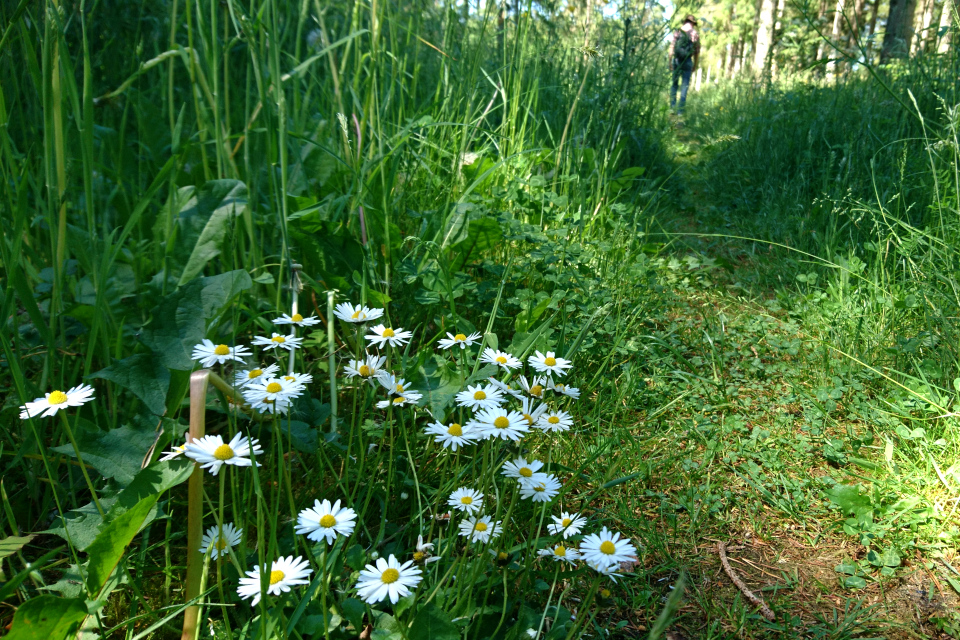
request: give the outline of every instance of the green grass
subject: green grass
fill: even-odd
[[[460,7],[411,3],[127,3],[102,1],[92,6],[4,11],[0,88],[0,270],[3,511],[0,517],[0,620],[15,638],[62,638],[84,631],[124,639],[179,637],[187,603],[201,633],[221,638],[352,638],[369,627],[377,638],[477,638],[672,637],[924,637],[957,633],[959,441],[955,432],[957,381],[957,160],[955,54],[821,86],[798,77],[767,88],[730,83],[692,95],[684,126],[671,128],[664,103],[660,25],[654,19],[624,38],[617,21],[599,21],[588,34],[565,15],[509,14],[501,32],[493,10],[463,20]],[[423,432],[432,421],[467,423],[473,412],[455,406],[453,394],[498,372],[477,362],[478,349],[438,351],[445,333],[481,334],[482,343],[525,358],[540,349],[571,359],[579,401],[547,393],[551,408],[570,411],[573,430],[444,451]],[[230,386],[216,381],[205,397],[191,393],[192,347],[203,338],[234,345],[279,330],[270,321],[294,306],[322,323],[297,332],[305,341],[290,365],[314,378],[283,420],[236,410]],[[331,300],[383,307],[386,324],[413,332],[409,346],[384,350],[386,368],[424,396],[419,408],[377,409],[388,391],[345,377],[343,368],[365,348],[361,331],[332,317]],[[564,569],[536,553],[561,541],[545,528],[561,510],[585,513],[590,534],[606,526],[631,538],[639,553],[614,584],[582,564]],[[158,461],[203,414],[207,433],[259,437],[262,467],[231,467],[212,479],[181,461]],[[358,572],[378,557],[411,558],[419,536],[436,544],[419,590],[395,604],[363,604],[354,589]],[[309,561],[311,583],[252,607],[235,590],[245,571],[291,553]],[[505,531],[490,545],[465,544],[445,500],[458,486],[478,489]],[[318,499],[340,500],[358,512],[356,531],[329,547],[294,533],[297,514]],[[541,460],[563,485],[560,496],[542,506],[523,499],[497,469],[520,455]],[[85,382],[95,386],[96,400],[56,418],[19,420],[23,403]],[[198,530],[228,521],[244,529],[240,543],[219,560],[197,553]],[[720,570],[717,542],[729,542],[734,569],[779,615],[765,621]],[[29,632],[40,610],[60,612],[60,623]],[[260,350],[258,363],[289,364]],[[230,383],[232,368],[213,367]]]

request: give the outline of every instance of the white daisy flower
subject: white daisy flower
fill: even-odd
[[[557,393],[562,394],[574,399],[578,399],[580,396],[580,392],[579,388],[568,386],[561,382],[555,382],[551,377],[547,382],[547,388]]]
[[[475,415],[475,423],[479,428],[482,436],[486,439],[498,437],[505,440],[519,441],[529,430],[525,419],[522,414],[516,411],[508,411],[504,409],[498,408],[494,409],[483,409]]]
[[[301,373],[293,372],[287,375],[280,376],[283,380],[289,383],[293,386],[303,389],[313,382],[313,375],[306,373]]]
[[[356,585],[358,595],[365,603],[374,604],[388,598],[392,604],[396,604],[400,598],[409,594],[416,589],[422,579],[422,570],[413,566],[413,559],[402,564],[391,553],[387,559],[378,558],[375,564],[367,564],[363,570]]]
[[[298,386],[293,383],[282,378],[270,378],[258,383],[253,383],[247,386],[243,391],[243,395],[246,400],[252,404],[261,403],[265,401],[277,402],[278,401],[284,401],[288,402],[302,394],[303,388]]]
[[[222,536],[218,526],[215,525],[208,528],[202,539],[200,552],[203,554],[211,553],[211,558],[216,559],[221,556],[225,557],[229,555],[229,550],[235,546],[240,542],[242,535],[242,529],[237,528],[231,523],[225,523],[222,529]]]
[[[309,566],[309,562],[304,560],[300,557],[286,556],[272,562],[266,594],[277,595],[290,591],[293,586],[310,583],[307,578],[313,571]],[[248,577],[240,578],[240,585],[237,591],[242,599],[253,597],[251,605],[256,606],[260,601],[262,593],[261,588],[260,568],[259,564],[254,570],[245,572]]]
[[[261,413],[267,413],[281,415],[287,414],[292,403],[290,399],[286,397],[278,398],[274,400],[267,397],[259,400],[249,400],[251,408]]]
[[[225,443],[220,435],[207,435],[202,438],[193,440],[185,445],[185,456],[200,463],[202,469],[208,469],[212,475],[216,476],[223,465],[246,466],[253,465],[250,457],[262,454],[262,450],[257,439],[249,439],[238,432],[229,443]]]
[[[386,356],[366,355],[365,360],[349,360],[348,365],[344,367],[344,371],[347,377],[360,377],[374,386],[378,378],[386,361]]]
[[[527,422],[528,426],[534,427],[548,409],[547,405],[542,403],[536,404],[533,398],[522,397],[520,410]]]
[[[547,525],[548,531],[553,535],[562,534],[564,539],[573,536],[578,535],[587,522],[586,518],[576,513],[561,512],[561,516],[551,516],[553,523]]]
[[[322,322],[315,316],[305,317],[298,313],[292,315],[284,314],[279,318],[274,319],[272,322],[277,325],[295,325],[299,327],[304,327],[313,326]]]
[[[273,377],[275,373],[279,372],[279,367],[275,364],[265,367],[239,371],[235,375],[235,386],[240,389],[244,388],[249,384]]]
[[[462,487],[452,492],[448,499],[447,504],[452,508],[469,514],[473,514],[477,512],[482,508],[483,498],[483,494],[473,489]]]
[[[382,370],[377,377],[377,381],[392,395],[402,395],[408,390],[409,384],[405,379],[397,377],[393,374]]]
[[[293,335],[284,335],[273,333],[270,338],[259,336],[253,337],[252,345],[262,347],[267,350],[281,348],[290,351],[300,348],[303,338],[299,338]]]
[[[565,369],[569,369],[572,365],[570,361],[562,358],[557,358],[554,352],[550,351],[544,354],[537,350],[534,356],[528,357],[528,361],[539,373],[548,373],[560,376],[566,375]]]
[[[610,577],[612,581],[616,583],[618,577],[624,577],[619,573],[616,572],[620,567],[620,563],[615,563],[606,565],[589,560],[587,560],[587,565],[602,575]],[[582,553],[581,557],[585,557]]]
[[[547,432],[560,432],[569,430],[573,424],[573,419],[569,414],[561,410],[544,413],[539,419],[535,427]]]
[[[377,403],[377,408],[384,409],[391,406],[400,407],[410,404],[416,406],[423,395],[414,391],[405,391],[403,394],[387,400],[381,401]]]
[[[492,385],[485,386],[479,385],[474,386],[468,385],[466,390],[459,392],[455,397],[459,407],[468,407],[476,411],[482,409],[497,409],[504,400],[502,393],[499,389]]]
[[[518,399],[522,397],[522,393],[520,390],[505,382],[502,382],[493,377],[488,378],[488,382],[504,393],[508,394]]]
[[[460,522],[459,527],[459,535],[466,537],[472,542],[478,542],[487,543],[493,538],[498,537],[502,532],[502,527],[500,522],[493,522],[490,516],[484,516],[480,518],[474,517],[467,518]]]
[[[468,336],[461,333],[454,335],[448,332],[447,334],[448,338],[443,338],[438,341],[438,344],[441,349],[449,349],[455,346],[460,346],[461,349],[471,346],[482,337],[480,333],[474,333]]]
[[[546,379],[545,377],[533,377],[529,383],[524,375],[518,378],[518,383],[525,392],[534,397],[542,399],[544,394]]]
[[[520,490],[521,499],[529,498],[534,502],[550,502],[558,493],[562,486],[558,479],[552,474],[543,474],[542,476],[533,478],[531,482],[521,483]]]
[[[414,562],[427,564],[438,561],[440,560],[440,556],[433,556],[434,543],[424,543],[422,535],[419,535],[415,551],[413,555]]]
[[[337,317],[346,322],[353,323],[361,323],[381,318],[384,312],[383,308],[370,308],[359,305],[355,305],[345,302],[337,305],[334,312]]]
[[[540,549],[537,554],[544,557],[550,557],[559,562],[564,562],[574,566],[576,560],[580,558],[580,553],[576,548],[570,547],[569,548],[562,544],[559,544],[551,548]]]
[[[21,407],[20,418],[25,419],[34,417],[39,414],[43,417],[51,416],[61,409],[68,407],[77,407],[93,399],[94,390],[91,386],[84,384],[70,388],[67,392],[55,390],[46,394],[44,398],[37,398],[32,402],[28,402]]]
[[[243,358],[252,354],[248,348],[244,346],[231,347],[225,344],[221,344],[215,345],[210,339],[203,339],[201,343],[194,346],[191,358],[199,361],[200,365],[205,368],[209,368],[216,364],[223,364],[229,360],[242,361]]]
[[[455,452],[461,447],[472,444],[481,437],[471,422],[464,425],[454,422],[449,425],[445,425],[439,422],[434,422],[426,428],[426,435],[435,435],[434,441],[441,444],[444,448],[448,448]]]
[[[526,461],[523,457],[518,457],[517,459],[504,463],[502,467],[502,475],[511,478],[517,479],[521,485],[529,483],[534,480],[534,476],[546,476],[538,471],[544,467],[543,463],[537,460]]]
[[[628,538],[624,538],[618,533],[612,532],[604,526],[599,534],[591,534],[584,537],[580,544],[579,549],[585,560],[598,566],[607,566],[612,565],[617,566],[621,562],[629,561],[635,558],[637,554],[637,550]]]
[[[183,455],[186,449],[186,445],[189,440],[189,435],[187,435],[184,444],[173,446],[171,450],[163,453],[165,454],[159,458],[159,461],[168,461],[176,459]]]
[[[369,341],[371,345],[376,344],[380,349],[388,344],[393,347],[401,346],[407,343],[413,335],[411,331],[406,331],[401,328],[395,330],[384,325],[380,324],[370,329],[373,333],[365,336],[365,339]]]
[[[318,542],[326,538],[328,544],[332,545],[338,535],[348,536],[353,532],[357,515],[354,510],[346,507],[341,508],[341,501],[337,500],[332,506],[330,501],[325,499],[322,503],[316,499],[313,508],[305,509],[299,513],[295,533],[300,534],[306,534],[307,538]]]
[[[501,367],[506,370],[516,369],[522,366],[522,362],[511,354],[487,347],[484,350],[480,358],[481,362],[495,365]]]

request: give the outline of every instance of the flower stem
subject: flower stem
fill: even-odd
[[[95,488],[91,480],[86,467],[83,461],[79,447],[75,438],[67,417],[64,412],[58,412],[61,417],[64,427],[65,432],[74,450],[83,476],[90,491],[95,505],[101,517],[105,517],[105,513],[101,505]]]

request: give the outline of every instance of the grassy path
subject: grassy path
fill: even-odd
[[[643,480],[642,490],[617,502],[618,516],[645,547],[642,587],[611,609],[611,620],[626,620],[622,637],[646,637],[667,593],[682,572],[688,572],[687,597],[667,638],[946,638],[959,599],[950,582],[951,551],[938,548],[921,508],[925,500],[936,501],[945,487],[932,486],[912,451],[899,446],[883,380],[828,348],[814,318],[782,303],[785,293],[755,288],[757,271],[769,267],[749,242],[683,239],[658,258],[656,267],[672,292],[668,306],[646,320],[642,351],[644,390],[627,401],[638,423],[625,443]],[[696,135],[681,127],[676,138],[683,165],[678,174],[687,187],[674,218],[663,223],[670,231],[721,233],[698,198],[700,149]],[[719,541],[730,545],[730,564],[744,582],[776,612],[776,621],[765,620],[722,570],[717,548]]]

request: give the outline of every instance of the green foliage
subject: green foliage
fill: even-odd
[[[88,616],[87,607],[82,598],[59,598],[54,596],[42,595],[31,599],[18,608],[10,632],[6,637],[12,640],[64,640],[73,634],[81,621]]]

